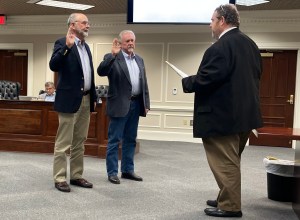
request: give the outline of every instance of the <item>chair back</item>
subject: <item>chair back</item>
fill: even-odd
[[[95,85],[97,96],[101,98],[102,97],[107,97],[108,91],[109,86],[107,85],[97,85],[96,87]]]
[[[0,80],[0,94],[2,99],[19,100],[19,96],[20,92],[21,84],[18,82],[9,81],[5,80]]]
[[[97,98],[97,102],[100,103],[102,102],[101,98],[106,97],[107,97],[108,91],[109,86],[107,85],[97,85],[95,86]]]

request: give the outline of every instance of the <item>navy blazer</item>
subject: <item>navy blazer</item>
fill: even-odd
[[[75,43],[70,49],[66,46],[66,37],[59,39],[55,42],[53,53],[49,65],[51,70],[58,73],[58,81],[56,87],[56,95],[54,105],[54,110],[64,113],[73,113],[77,112],[81,104],[84,90],[84,78],[82,66],[79,53],[77,47]],[[90,101],[90,112],[94,111],[94,103],[97,99],[95,88],[94,77],[94,70],[92,60],[92,56],[88,45],[85,44],[86,49],[89,56],[91,72],[91,78]]]
[[[98,67],[97,72],[99,76],[107,76],[109,81],[109,86],[107,100],[107,107],[106,112],[108,116],[113,117],[124,117],[129,111],[131,99],[131,95],[132,87],[129,73],[125,59],[123,53],[120,51],[115,57],[110,53],[105,55],[103,60]],[[146,112],[145,109],[150,109],[150,102],[149,93],[146,75],[144,63],[143,59],[135,53],[135,59],[139,68],[140,72],[140,79],[142,95],[141,102],[141,109],[140,116],[146,116]]]
[[[197,74],[182,79],[182,83],[184,92],[195,92],[194,103],[194,118],[193,129],[194,137],[222,136],[246,132],[262,126],[262,120],[260,108],[259,88],[259,84],[262,72],[262,61],[258,47],[251,39],[236,28],[225,33],[222,37],[206,50],[199,68]]]

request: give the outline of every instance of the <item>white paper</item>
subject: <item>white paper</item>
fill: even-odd
[[[256,129],[253,129],[252,131],[253,133],[256,137],[257,139],[258,137],[258,133]]]
[[[183,78],[189,77],[188,76],[188,75],[182,71],[172,64],[167,61],[165,61],[177,74]]]

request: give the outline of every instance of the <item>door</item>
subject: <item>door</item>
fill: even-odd
[[[271,127],[293,127],[294,109],[295,85],[296,73],[297,51],[293,50],[288,50],[286,51],[261,51],[263,62],[263,71],[260,88],[260,96],[261,108],[264,126]],[[252,134],[248,143],[251,145],[281,146],[291,147],[293,141],[283,138],[277,139],[273,136],[262,136],[258,139]]]
[[[20,95],[27,95],[27,78],[28,72],[27,74],[28,58],[28,51],[26,50],[0,50],[0,80],[7,80],[17,82],[19,82],[21,85]]]

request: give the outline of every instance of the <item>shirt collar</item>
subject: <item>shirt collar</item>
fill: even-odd
[[[55,92],[53,93],[51,94],[53,95],[48,95],[50,94],[46,93],[46,96],[52,97],[50,96],[55,96]]]
[[[121,50],[125,58],[130,59],[131,59],[135,58],[135,54],[133,53],[132,52],[132,56],[128,55],[127,53],[122,50]]]
[[[81,46],[83,45],[79,45],[82,41],[77,37],[75,37],[75,42],[76,46]],[[83,42],[84,42],[84,41],[83,40]]]
[[[238,27],[232,27],[230,28],[229,28],[225,30],[220,34],[219,39],[226,33],[229,31],[234,29]]]

